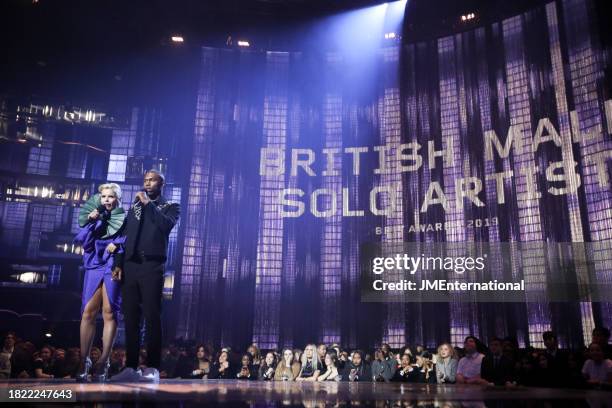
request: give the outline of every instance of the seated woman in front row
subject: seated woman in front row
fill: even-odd
[[[275,381],[294,381],[298,376],[300,372],[301,368],[301,364],[294,360],[294,354],[292,350],[288,348],[283,350],[282,359],[278,364],[275,371],[274,378]]]
[[[268,381],[273,380],[277,364],[277,358],[274,352],[268,352],[259,368],[258,373],[258,379],[264,381]]]
[[[317,378],[317,381],[340,381],[342,377],[341,376],[338,371],[338,358],[336,352],[333,350],[326,353],[325,358],[326,371]]]
[[[320,365],[318,359],[318,355],[316,349],[316,345],[312,344],[306,345],[306,347],[302,356],[302,360],[301,371],[295,381],[317,381],[317,379],[320,374]]]
[[[241,362],[241,366],[238,371],[236,375],[236,379],[247,380],[258,380],[258,370],[253,365],[253,359],[252,354],[248,353],[242,355]]]
[[[416,359],[410,354],[405,354],[401,355],[401,359],[400,366],[396,370],[393,377],[392,377],[391,381],[396,382],[418,382],[420,371],[419,367],[416,364]]]
[[[227,350],[223,350],[219,353],[218,357],[210,369],[210,372],[208,378],[211,379],[231,379],[236,377],[233,374],[233,368],[229,361],[229,354]]]

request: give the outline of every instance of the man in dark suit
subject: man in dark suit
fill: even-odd
[[[143,314],[146,322],[147,366],[158,370],[160,366],[161,352],[161,308],[164,279],[164,269],[170,232],[178,220],[180,211],[178,203],[169,202],[161,194],[164,183],[164,176],[156,170],[150,170],[145,173],[143,185],[144,191],[139,191],[122,227],[126,236],[125,249],[121,257],[115,257],[115,265],[112,278],[122,280],[122,311],[124,315],[126,343],[126,367],[137,368],[139,360],[140,340],[140,322]]]
[[[481,378],[489,383],[497,385],[508,385],[515,381],[514,368],[514,364],[509,358],[502,354],[502,341],[498,338],[492,338],[489,343],[489,347],[490,353],[483,358],[481,366]]]

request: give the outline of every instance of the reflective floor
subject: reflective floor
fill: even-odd
[[[383,383],[347,383],[252,382],[233,380],[164,380],[158,384],[132,383],[80,384],[58,380],[43,382],[26,380],[0,383],[0,393],[2,405],[8,401],[9,390],[13,390],[12,397],[16,396],[15,390],[32,390],[73,391],[76,402],[83,405],[110,406],[124,405],[155,406],[249,406],[284,407],[289,406],[322,407],[368,406],[377,407],[534,407],[538,406],[551,407],[563,406],[570,407],[612,407],[612,391],[529,388],[521,387],[513,390],[472,386]],[[21,391],[21,401],[39,404],[39,400],[28,400]]]

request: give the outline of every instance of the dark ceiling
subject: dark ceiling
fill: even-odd
[[[143,72],[164,69],[164,59],[158,56],[174,53],[172,62],[167,62],[165,69],[172,70],[181,65],[190,64],[197,49],[202,45],[223,47],[228,36],[249,39],[257,49],[294,50],[310,47],[326,48],[326,33],[317,24],[322,18],[351,10],[383,3],[377,0],[224,0],[215,1],[194,0],[1,0],[0,5],[0,30],[2,41],[2,57],[0,61],[0,94],[25,95],[35,94],[52,95],[60,98],[74,90],[76,98],[92,98],[109,99],[102,94],[124,87],[133,80],[150,81]],[[405,17],[404,40],[430,38],[520,13],[547,0],[408,0]],[[169,38],[175,32],[186,38],[181,50],[172,47]],[[479,17],[469,25],[461,25],[459,15],[474,11]],[[183,54],[192,52],[191,61]],[[593,0],[599,4],[605,0]]]
[[[131,52],[159,46],[173,33],[180,33],[192,44],[223,45],[228,34],[258,39],[261,47],[284,48],[293,49],[292,42],[302,42],[299,28],[324,16],[383,3],[379,0],[185,0],[181,1],[153,0],[3,0],[0,5],[0,25],[4,46],[10,55],[44,60],[56,55],[71,52],[86,53],[90,50],[119,52],[126,51]],[[462,13],[475,11],[484,18],[515,14],[544,1],[536,0],[409,0],[407,4],[406,23],[422,31],[441,24],[451,29]]]

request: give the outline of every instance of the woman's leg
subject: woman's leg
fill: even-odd
[[[114,343],[117,330],[117,323],[108,294],[105,283],[103,283],[102,290],[102,313],[104,322],[103,337],[103,349],[99,361],[103,366],[109,358]]]
[[[84,308],[80,325],[80,341],[81,361],[83,361],[89,356],[91,349],[95,332],[95,320],[102,304],[102,286],[100,285],[96,290],[93,295],[87,303]]]

